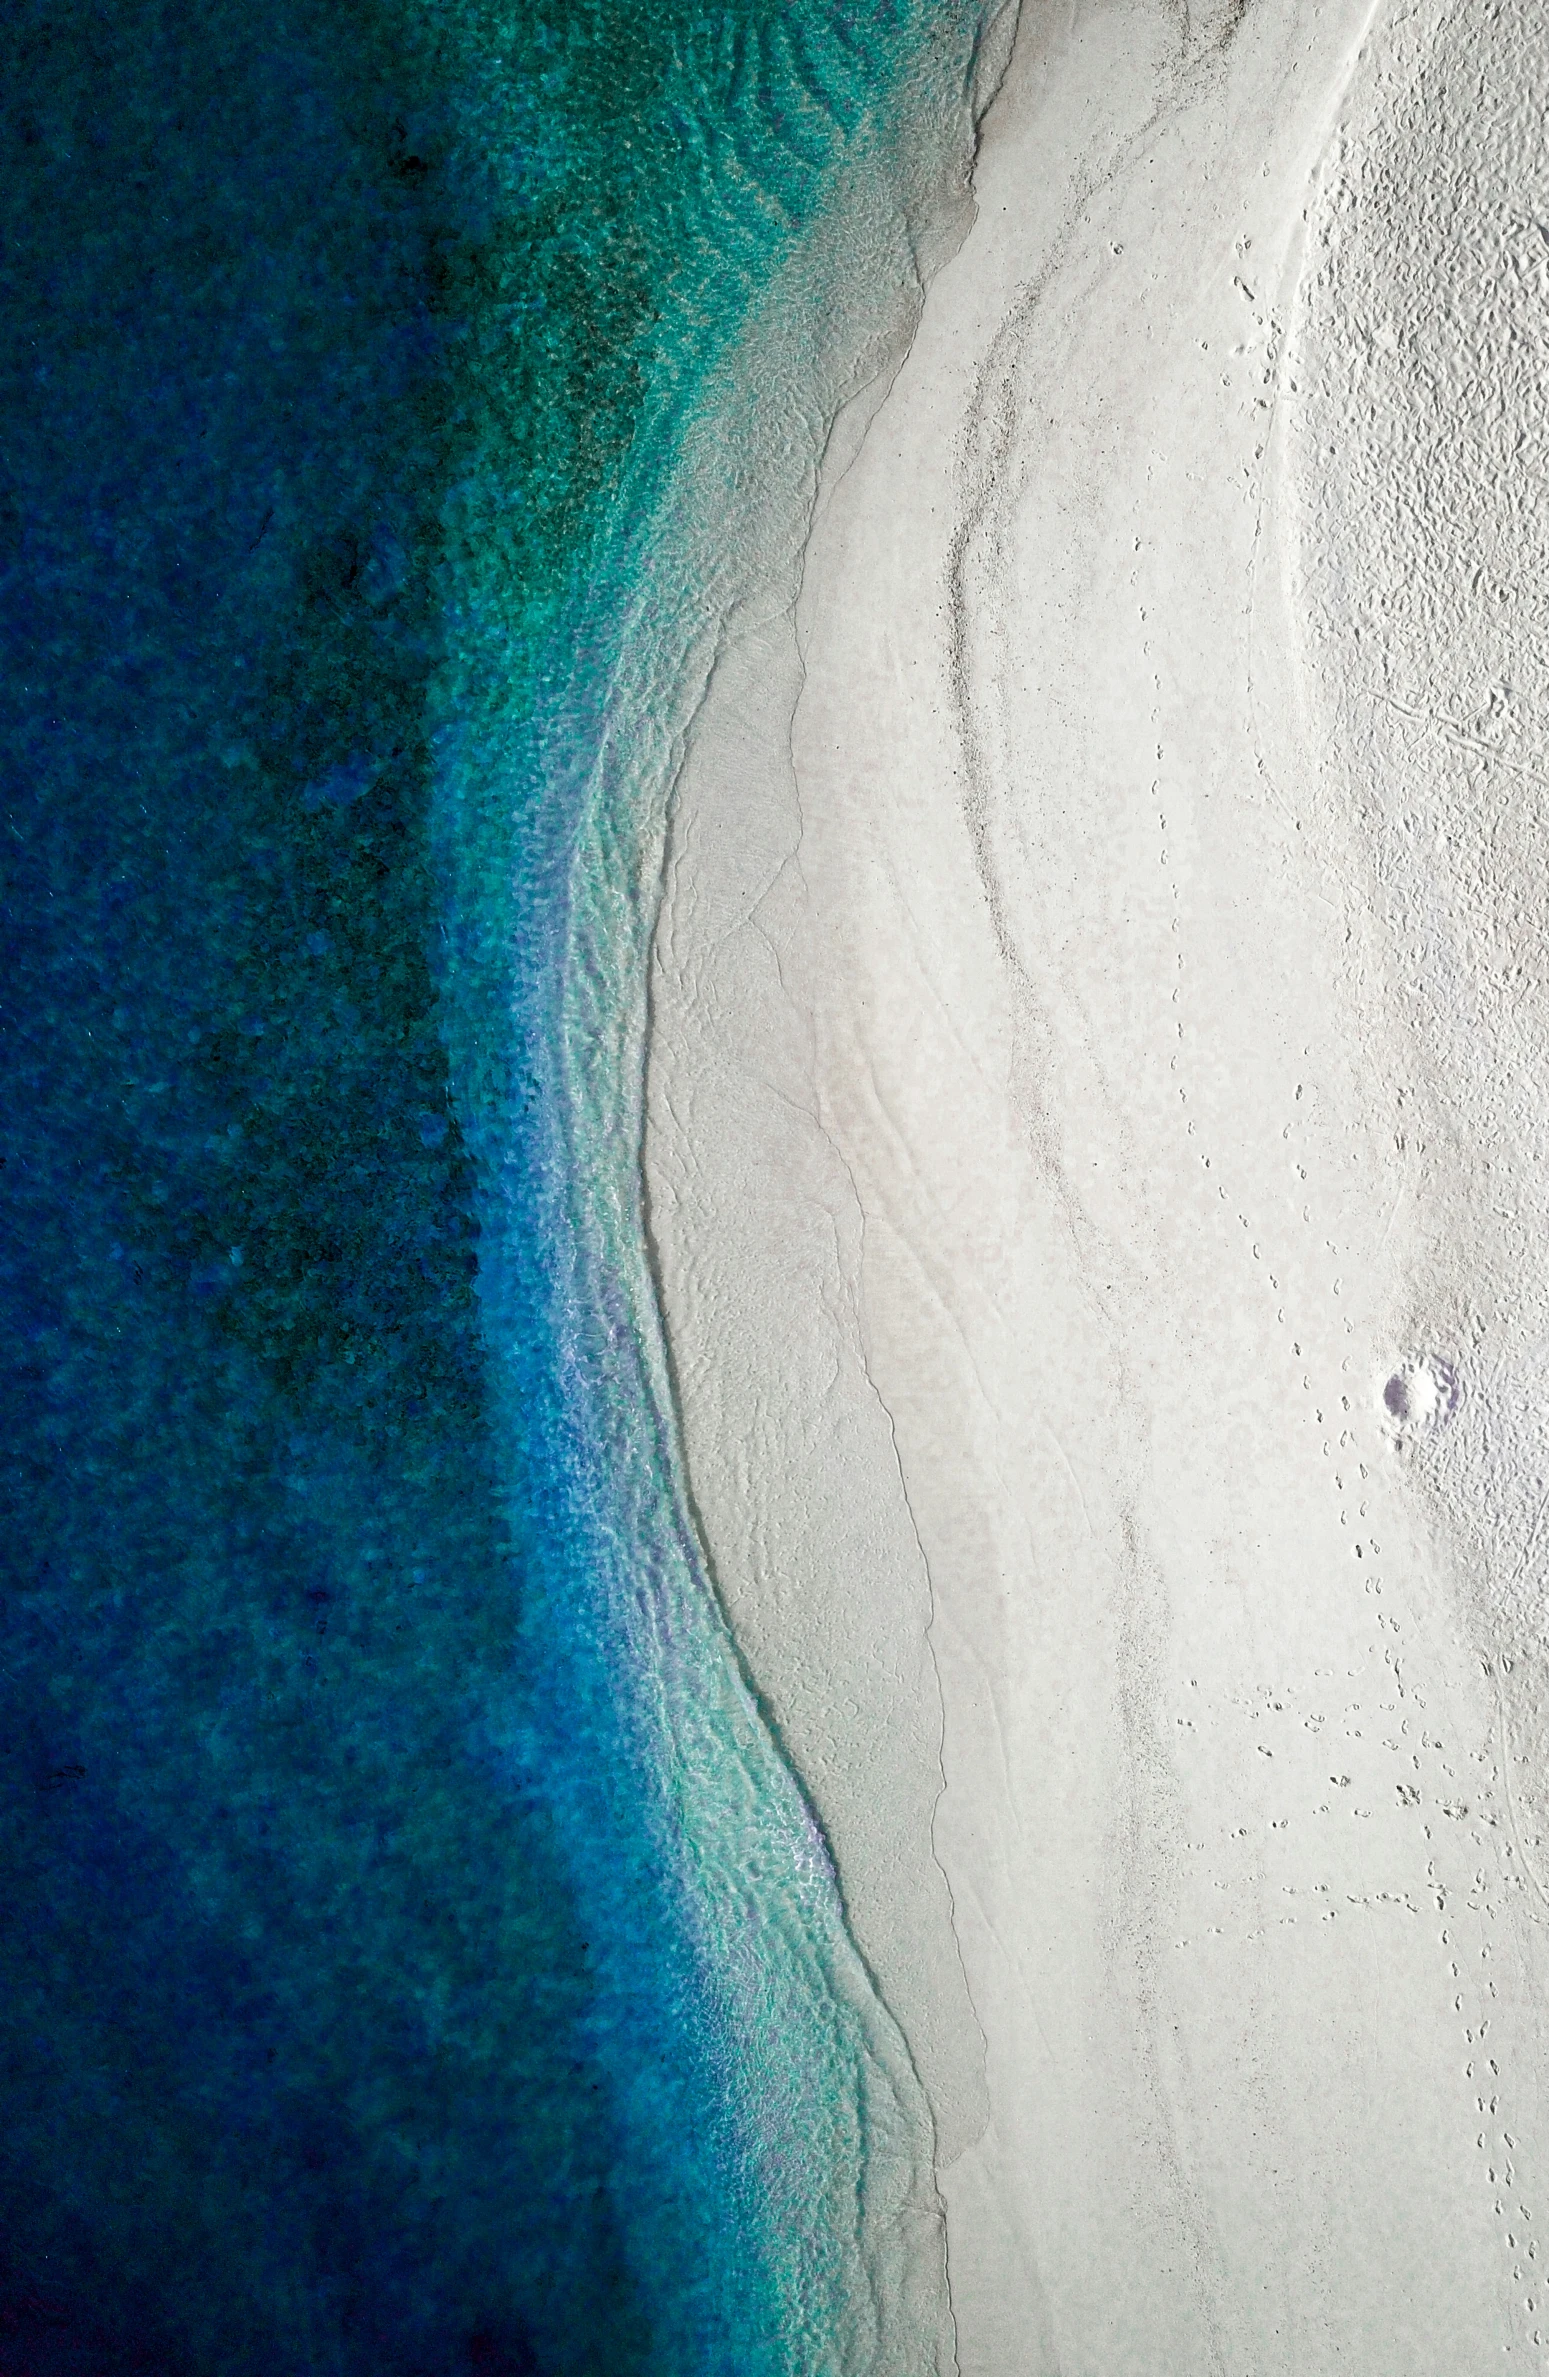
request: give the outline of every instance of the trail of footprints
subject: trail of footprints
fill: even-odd
[[[1341,1360],[1338,1411],[1325,1409],[1285,1307],[1281,1280],[1266,1261],[1250,1213],[1232,1196],[1219,1151],[1198,1146],[1184,1079],[1184,961],[1180,888],[1171,857],[1160,774],[1153,782],[1161,864],[1167,875],[1174,960],[1170,1070],[1177,1079],[1178,1111],[1192,1154],[1234,1220],[1256,1290],[1271,1302],[1286,1364],[1298,1383],[1303,1423],[1317,1428],[1341,1530],[1348,1535],[1352,1573],[1370,1607],[1375,1643],[1392,1678],[1392,1696],[1377,1705],[1350,1699],[1334,1724],[1323,1710],[1297,1711],[1304,1691],[1288,1683],[1237,1703],[1254,1728],[1281,1719],[1329,1742],[1326,1794],[1309,1810],[1312,1820],[1373,1821],[1382,1802],[1409,1813],[1424,1842],[1423,1880],[1398,1890],[1338,1891],[1329,1883],[1281,1885],[1287,1907],[1277,1924],[1333,1923],[1356,1909],[1434,1923],[1458,2026],[1462,2073],[1477,2117],[1476,2146],[1482,2180],[1488,2186],[1512,2286],[1514,2344],[1528,2344],[1549,2367],[1549,2310],[1532,2206],[1518,2189],[1518,2139],[1502,2112],[1491,1941],[1486,1936],[1507,1891],[1524,1887],[1527,1876],[1511,1869],[1511,1844],[1485,1845],[1501,1822],[1493,1807],[1503,1778],[1485,1750],[1471,1753],[1475,1776],[1461,1775],[1445,1744],[1425,1723],[1425,1700],[1404,1674],[1404,1618],[1384,1603],[1381,1545],[1367,1527],[1368,1505],[1361,1491],[1371,1475],[1352,1422],[1352,1355]],[[1282,1127],[1288,1161],[1302,1185],[1309,1175],[1296,1153],[1297,1116]],[[1459,1900],[1479,1945],[1466,1949],[1455,1935]],[[1228,1898],[1241,1888],[1242,1874],[1218,1876],[1212,1886]],[[1314,1667],[1310,1683],[1338,1688],[1336,1669]],[[1300,1222],[1314,1236],[1319,1228],[1308,1200],[1301,1201]],[[1198,1720],[1185,1712],[1174,1719],[1178,1734],[1197,1732]],[[1292,1818],[1288,1813],[1270,1820],[1271,1835],[1288,1831]],[[1320,1250],[1337,1266],[1341,1249],[1325,1236]],[[1232,1846],[1249,1841],[1249,1827],[1230,1829]],[[1340,1311],[1340,1335],[1352,1339],[1355,1324]],[[1336,1269],[1328,1292],[1336,1304],[1343,1284]],[[1257,1756],[1274,1758],[1270,1741],[1253,1744]],[[1389,1796],[1370,1773],[1385,1766]],[[1371,1724],[1380,1725],[1374,1748],[1366,1739]],[[1264,1924],[1244,1937],[1263,1938],[1271,1926]],[[1211,1924],[1207,1935],[1222,1937],[1224,1925]]]

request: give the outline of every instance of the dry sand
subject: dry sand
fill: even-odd
[[[1530,8],[1259,0],[1202,11],[1149,0],[1026,0],[1010,73],[985,127],[972,232],[934,282],[911,350],[835,432],[795,615],[747,616],[716,677],[679,783],[654,978],[647,1176],[691,1474],[728,1608],[831,1836],[858,1937],[910,2042],[935,2110],[959,2366],[974,2377],[1452,2377],[1549,2361],[1549,2111],[1539,2100],[1549,1956],[1538,1709],[1549,1416],[1549,989],[1540,813],[1549,784],[1544,469],[1549,432],[1549,43]]]

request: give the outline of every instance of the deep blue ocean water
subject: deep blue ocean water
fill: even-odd
[[[725,607],[795,538],[832,405],[908,315],[931,234],[967,158],[982,11],[967,0],[499,7],[18,3],[0,37],[6,167],[0,533],[4,801],[5,1557],[0,1672],[0,2377],[736,2373],[933,2367],[939,2292],[927,2116],[903,2044],[854,1955],[823,1844],[724,1627],[687,1506],[638,1201],[644,961],[671,776]]]

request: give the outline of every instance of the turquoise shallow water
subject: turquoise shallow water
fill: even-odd
[[[904,2047],[850,1948],[825,1851],[726,1635],[686,1507],[638,1198],[645,961],[670,781],[727,605],[792,560],[828,414],[864,360],[903,329],[968,146],[978,12],[964,7],[392,9],[185,10],[138,0],[115,12],[23,6],[6,32],[10,318],[0,530],[6,800],[7,1580],[0,1672],[6,2135],[0,2152],[0,2352],[30,2370],[708,2372],[931,2367],[942,2316],[927,2120]]]

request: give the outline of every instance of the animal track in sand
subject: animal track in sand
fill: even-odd
[[[1518,2169],[1517,2130],[1500,2076],[1505,2054],[1487,1926],[1501,1904],[1491,1871],[1489,1781],[1460,1770],[1426,1728],[1426,1697],[1407,1677],[1406,1639],[1413,1619],[1402,1590],[1384,1595],[1382,1547],[1370,1531],[1365,1452],[1378,1428],[1396,1448],[1444,1429],[1459,1405],[1460,1377],[1452,1362],[1422,1347],[1397,1354],[1372,1376],[1366,1414],[1359,1411],[1358,1362],[1341,1272],[1352,1251],[1328,1237],[1304,1147],[1301,1096],[1282,1133],[1299,1187],[1300,1264],[1310,1259],[1322,1291],[1299,1312],[1286,1290],[1299,1258],[1291,1237],[1235,1181],[1231,1148],[1201,1139],[1196,1123],[1182,907],[1173,856],[1179,828],[1157,780],[1152,786],[1157,855],[1169,893],[1175,961],[1158,1019],[1186,1142],[1241,1253],[1243,1291],[1252,1277],[1268,1293],[1277,1336],[1293,1368],[1305,1419],[1321,1439],[1324,1472],[1370,1615],[1372,1658],[1386,1690],[1371,1677],[1346,1716],[1326,1795],[1307,1806],[1294,1783],[1264,1828],[1239,1825],[1214,1850],[1215,1915],[1172,1943],[1185,1956],[1233,1933],[1258,1943],[1291,1926],[1424,1920],[1428,1900],[1459,2050],[1459,2112],[1472,2111],[1472,2140],[1509,2274],[1511,2317],[1542,2351],[1544,2297],[1530,2191]],[[1313,1828],[1342,1822],[1387,1836],[1353,1857],[1329,1831],[1327,1867]],[[1296,1713],[1280,1720],[1290,1750],[1300,1728],[1323,1724],[1286,1689],[1267,1703]],[[1409,1856],[1397,1853],[1385,1808],[1412,1830]],[[1317,1362],[1303,1322],[1333,1338]],[[1192,1711],[1177,1727],[1180,1740],[1198,1725]],[[1362,1746],[1373,1724],[1381,1737]],[[1270,1743],[1252,1744],[1267,1759]]]

